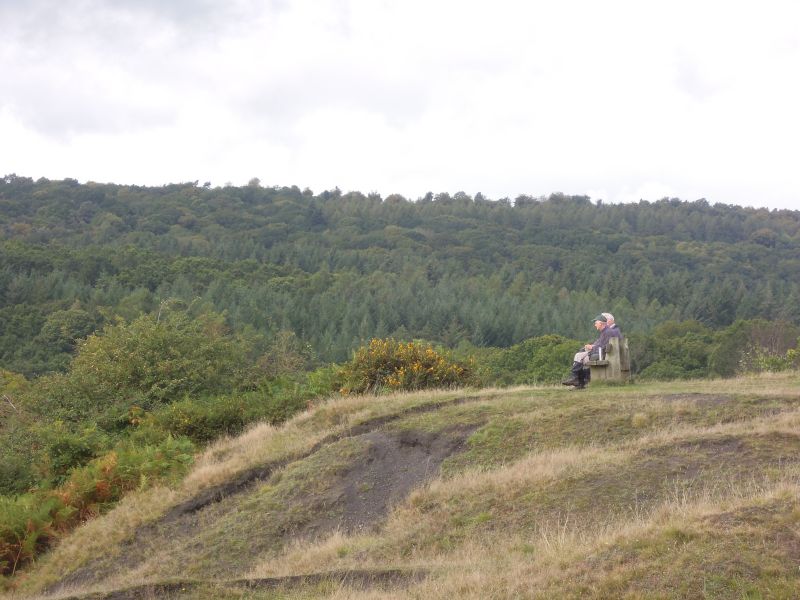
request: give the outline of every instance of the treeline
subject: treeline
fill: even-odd
[[[506,347],[549,333],[583,340],[592,332],[589,319],[601,309],[613,312],[628,333],[651,334],[660,323],[692,320],[715,331],[754,318],[800,324],[800,213],[672,200],[608,206],[580,196],[521,197],[492,201],[479,194],[429,194],[412,202],[400,196],[279,188],[198,186],[196,182],[154,188],[32,179],[10,175],[0,180],[0,366],[29,376],[66,368],[76,341],[119,317],[129,320],[156,311],[167,297],[223,314],[234,332],[256,331],[269,337],[291,330],[324,362],[341,362],[369,338],[426,339],[449,346]]]

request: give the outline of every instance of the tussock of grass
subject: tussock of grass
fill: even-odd
[[[795,598],[800,590],[800,578],[796,575],[797,543],[800,538],[800,488],[792,482],[780,482],[772,486],[739,488],[732,494],[707,494],[689,501],[684,497],[671,498],[651,514],[590,528],[576,528],[566,520],[534,532],[484,540],[473,539],[448,554],[446,561],[432,561],[433,576],[396,597],[443,599],[460,598],[648,598],[653,597],[676,598],[699,597],[740,598],[745,597]],[[395,596],[349,589],[326,597],[358,599]],[[334,549],[337,543],[352,543],[345,539],[332,537],[327,544]]]

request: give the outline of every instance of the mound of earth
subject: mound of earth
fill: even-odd
[[[412,490],[437,476],[443,460],[463,449],[467,438],[475,428],[461,425],[434,432],[402,429],[390,430],[380,426],[316,448],[313,453],[281,466],[261,469],[267,475],[261,479],[248,473],[246,484],[242,478],[173,509],[157,522],[140,528],[116,556],[97,559],[77,570],[50,588],[48,592],[62,592],[78,586],[87,587],[113,576],[133,571],[154,560],[162,561],[159,571],[167,577],[225,578],[230,581],[242,576],[255,561],[280,550],[290,541],[320,538],[335,531],[353,533],[379,528],[391,508],[406,498]],[[280,488],[283,478],[297,477],[293,469],[309,472],[308,487],[292,482],[289,495],[281,495],[279,507],[270,492]],[[194,565],[183,564],[178,556],[193,556]]]

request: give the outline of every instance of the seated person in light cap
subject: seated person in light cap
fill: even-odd
[[[580,389],[584,387],[589,380],[590,371],[588,366],[589,360],[599,360],[601,351],[605,353],[610,338],[621,338],[621,333],[614,321],[614,317],[609,313],[601,313],[594,318],[594,325],[600,334],[594,342],[585,344],[582,350],[575,354],[571,371],[571,377],[563,381],[562,385],[570,385]]]

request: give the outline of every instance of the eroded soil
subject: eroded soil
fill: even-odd
[[[412,490],[438,475],[442,461],[465,448],[466,440],[476,427],[455,426],[436,432],[407,430],[389,431],[380,423],[378,427],[343,438],[331,445],[316,448],[316,452],[276,470],[264,481],[254,480],[248,486],[234,481],[222,495],[218,491],[212,500],[208,495],[200,502],[170,512],[159,522],[141,529],[117,556],[97,560],[77,570],[50,588],[48,592],[62,592],[74,587],[89,587],[110,577],[140,568],[146,574],[149,570],[147,563],[157,562],[158,578],[236,579],[242,577],[258,560],[280,551],[288,541],[319,538],[337,530],[349,533],[379,528],[393,506],[405,499]],[[310,487],[286,486],[292,495],[277,495],[282,478],[307,472]],[[315,469],[315,459],[326,465],[330,473]],[[181,564],[189,556],[193,564]]]

